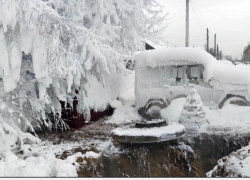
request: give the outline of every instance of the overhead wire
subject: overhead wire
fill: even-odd
[[[171,20],[184,6],[186,4],[184,3],[174,14],[169,20]]]
[[[201,35],[197,36],[191,36],[188,38],[197,38],[207,36],[205,35]],[[186,38],[184,37],[168,37],[168,36],[165,38]]]
[[[220,14],[205,7],[196,2],[193,2],[199,5],[201,7],[216,14],[227,19],[235,22],[235,21],[227,17]]]
[[[168,24],[172,23],[181,19],[186,16],[183,16],[175,20],[168,22]]]
[[[200,22],[202,29],[204,29],[204,32],[206,30],[207,26],[205,26],[202,24],[206,22],[205,21],[203,14],[197,4],[195,3],[193,3],[193,7],[198,14],[198,18]],[[196,2],[196,0],[192,0],[191,2],[195,1]]]
[[[202,33],[203,34],[204,34],[201,27],[199,22],[198,21],[195,10],[194,9],[192,3],[191,6],[193,10],[196,20],[200,29]]]
[[[175,46],[176,47],[180,47],[180,46],[170,42],[165,40],[161,39],[161,41],[167,42],[167,43]]]
[[[199,6],[197,2],[197,0],[194,0],[196,3],[193,4],[199,9],[197,10],[201,13],[201,17],[203,21],[204,23],[205,21],[205,20],[203,12],[201,8],[199,8]]]

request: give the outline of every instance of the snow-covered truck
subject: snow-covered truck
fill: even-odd
[[[135,88],[136,104],[139,114],[146,118],[160,118],[160,110],[167,107],[171,101],[177,98],[186,96],[190,88],[194,86],[201,97],[201,99],[205,105],[211,108],[220,108],[228,102],[237,102],[237,104],[246,106],[250,104],[250,68],[247,66],[237,66],[227,63],[223,63],[217,60],[211,55],[204,50],[196,48],[187,48],[162,48],[153,50],[137,52],[135,55]]]

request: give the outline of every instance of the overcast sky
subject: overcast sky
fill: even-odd
[[[234,58],[240,59],[244,49],[250,41],[250,0],[190,0],[190,33],[189,46],[202,47],[206,44],[206,28],[209,28],[209,41],[210,47],[214,47],[214,34],[217,33],[217,41],[220,50],[222,50],[224,55],[230,55]],[[169,20],[165,23],[168,23],[168,26],[164,33],[164,40],[179,46],[185,46],[185,24],[186,4],[186,0],[155,0],[160,4],[164,6],[164,10],[170,14],[168,16]],[[174,45],[169,44],[169,48],[170,47]]]

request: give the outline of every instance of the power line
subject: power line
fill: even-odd
[[[220,16],[228,19],[232,21],[235,21],[231,19],[218,13],[207,8],[203,6],[196,2],[193,3],[195,3],[199,5],[199,6],[203,8],[216,14]]]
[[[207,36],[205,35],[199,35],[197,36],[190,36],[190,38],[194,38]],[[165,38],[186,38],[184,37],[179,37],[181,36],[177,37],[168,37],[168,36]]]
[[[175,12],[173,16],[168,20],[170,20],[183,8],[185,4],[185,3],[176,11],[178,12]]]
[[[201,13],[202,15],[203,22],[205,23],[205,20],[203,12],[201,8],[199,8],[198,4],[197,6],[197,1],[195,0],[196,4],[195,2],[195,5]],[[206,25],[206,27],[207,27],[207,26]]]
[[[197,19],[197,17],[192,4],[191,5],[194,12],[194,14],[196,18],[196,20],[202,33],[203,33],[202,30],[202,29]]]
[[[206,29],[207,25],[206,25],[204,28],[203,23],[200,22],[205,22],[203,14],[200,10],[200,9],[197,4],[194,3],[193,5],[194,11],[195,9],[198,14],[198,20],[199,20],[202,27],[202,29]],[[195,1],[197,0],[192,0]]]
[[[171,44],[175,46],[176,47],[181,47],[175,44],[162,39],[160,40],[166,42],[169,44]]]
[[[181,19],[186,16],[183,16],[175,20],[168,23],[169,24]]]

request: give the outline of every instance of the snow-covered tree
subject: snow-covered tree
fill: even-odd
[[[135,51],[144,49],[144,43],[145,39],[155,40],[162,29],[155,30],[163,21],[165,16],[160,16],[162,7],[153,0],[72,0],[68,1],[64,0],[0,0],[0,98],[2,103],[9,107],[14,108],[16,112],[14,116],[8,120],[0,117],[0,139],[3,138],[5,133],[9,132],[3,124],[7,124],[16,129],[26,130],[28,129],[32,131],[34,125],[39,127],[41,124],[51,127],[56,124],[63,128],[68,126],[60,119],[61,111],[61,106],[60,101],[64,101],[72,106],[74,97],[78,98],[78,112],[84,114],[86,119],[90,119],[90,108],[99,109],[98,104],[87,102],[92,98],[88,88],[96,84],[101,83],[105,88],[105,82],[103,78],[111,73],[122,74],[128,74],[129,72],[124,65],[124,60],[132,59],[132,56]],[[93,78],[96,83],[92,84]],[[51,113],[54,118],[50,119]]]
[[[203,110],[203,103],[201,100],[200,96],[197,92],[197,90],[193,87],[189,92],[187,96],[186,101],[183,107],[183,109],[179,118],[179,122],[184,125],[187,129],[187,131],[196,133],[199,132],[199,129],[202,123],[205,122],[205,113]]]

